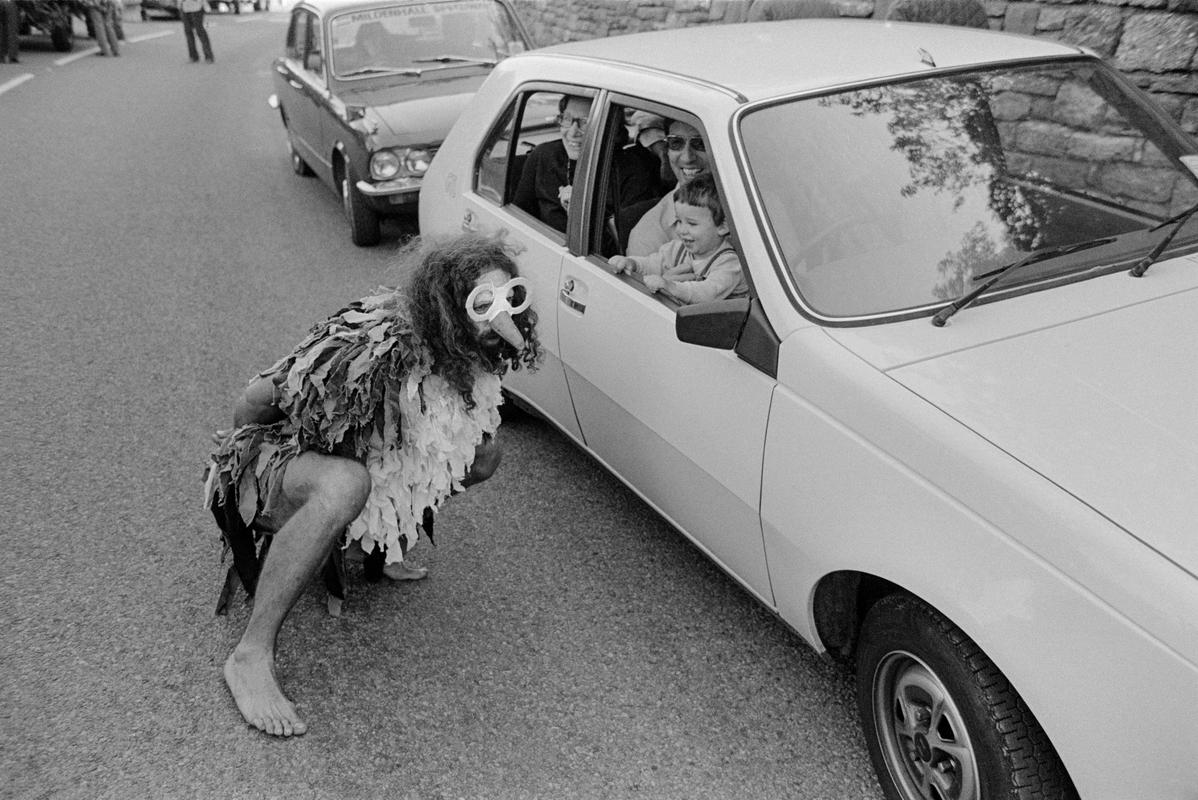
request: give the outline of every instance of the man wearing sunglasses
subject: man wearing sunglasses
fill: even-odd
[[[666,137],[667,155],[670,167],[676,177],[678,186],[686,185],[699,176],[710,172],[709,159],[704,140],[696,128],[686,122],[674,120],[669,123]],[[629,235],[626,254],[632,256],[647,256],[656,252],[666,243],[676,238],[675,227],[677,216],[674,207],[674,192],[669,192],[640,217]]]

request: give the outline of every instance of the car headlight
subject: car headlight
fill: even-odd
[[[427,171],[432,157],[432,151],[424,148],[408,148],[404,157],[404,166],[410,175],[417,176],[421,176]]]
[[[387,180],[399,177],[418,177],[423,175],[427,170],[432,157],[432,150],[428,148],[402,148],[394,150],[381,150],[372,154],[370,163],[371,177],[375,180]]]
[[[371,176],[376,180],[386,180],[396,177],[401,171],[401,157],[393,150],[382,150],[372,154],[370,164]]]

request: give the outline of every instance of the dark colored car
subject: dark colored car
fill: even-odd
[[[531,46],[528,35],[507,0],[435,0],[431,2],[381,2],[377,0],[303,0],[292,9],[284,55],[274,61],[276,94],[269,100],[283,118],[293,170],[300,175],[314,174],[340,194],[354,244],[367,247],[380,241],[380,218],[414,212],[423,175],[448,131],[496,63]]]

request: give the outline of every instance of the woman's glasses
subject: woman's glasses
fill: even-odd
[[[557,124],[564,129],[568,129],[572,127],[577,126],[579,130],[585,132],[587,127],[587,117],[577,117],[563,113],[556,116]]]
[[[676,135],[670,135],[665,138],[668,150],[673,151],[680,151],[689,144],[690,149],[695,152],[706,152],[705,141],[700,137],[687,137]]]

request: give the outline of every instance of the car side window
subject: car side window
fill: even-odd
[[[535,89],[519,93],[509,105],[482,147],[475,168],[475,188],[478,194],[497,204],[515,206],[564,235],[573,179],[573,160],[567,158],[562,145],[562,106],[568,99],[564,92],[556,89]],[[575,120],[571,117],[571,135],[577,139],[580,130],[585,134],[588,119]]]
[[[307,13],[308,18],[304,62],[305,68],[311,71],[313,77],[320,82],[324,83],[323,70],[323,40],[319,22],[314,15]]]
[[[748,295],[749,291],[733,236],[732,225],[708,150],[706,137],[697,118],[684,112],[617,96],[605,110],[602,126],[603,138],[591,209],[589,253],[605,262],[609,271],[643,285],[646,290],[671,303],[692,304]]]
[[[308,16],[303,10],[296,10],[292,14],[286,40],[285,53],[288,58],[300,60],[307,36]]]

